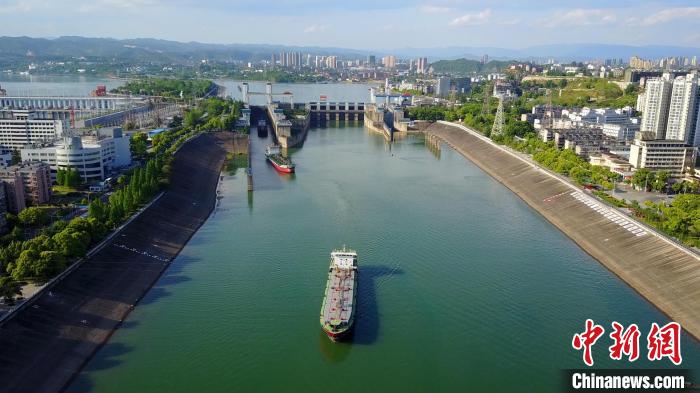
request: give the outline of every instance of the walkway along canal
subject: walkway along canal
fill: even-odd
[[[41,295],[32,306],[23,310],[0,328],[0,378],[3,392],[54,392],[62,390],[106,341],[155,282],[200,226],[204,223],[214,207],[216,198],[215,190],[226,154],[226,145],[230,146],[230,133],[201,134],[183,145],[176,155],[173,163],[170,186],[165,194],[115,236],[108,243],[50,291]]]
[[[672,319],[680,323],[685,330],[696,339],[700,338],[700,258],[689,251],[647,230],[627,217],[585,195],[555,176],[517,157],[465,127],[444,122],[432,124],[426,132],[441,139],[511,190],[573,240],[582,248]]]

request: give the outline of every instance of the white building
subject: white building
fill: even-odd
[[[106,179],[114,169],[131,165],[131,159],[129,145],[129,139],[121,136],[121,129],[114,129],[111,137],[99,132],[95,135],[82,138],[78,136],[65,137],[62,142],[55,145],[42,147],[26,147],[21,150],[22,161],[35,161],[48,163],[51,167],[52,177],[54,181],[58,169],[65,170],[70,168],[78,170],[84,182],[93,183]]]
[[[679,76],[673,82],[672,93],[670,99],[665,139],[680,140],[690,145],[696,146],[700,145],[700,135],[698,118],[698,114],[700,101],[698,83],[698,73],[692,73],[685,76]]]
[[[578,111],[566,109],[562,110],[562,117],[567,117],[573,121],[578,123],[589,124],[625,124],[630,122],[632,109],[631,107],[619,108],[615,109],[611,108],[603,108],[593,109],[585,107]]]
[[[665,73],[662,77],[649,79],[646,84],[646,90],[638,99],[638,105],[643,113],[641,131],[654,133],[656,139],[677,140],[693,146],[700,146],[700,99],[699,76],[696,72],[680,76],[671,81],[669,73]]]
[[[634,139],[636,133],[640,131],[640,122],[638,118],[632,118],[630,122],[621,124],[611,123],[607,123],[603,124],[602,130],[604,135],[608,137],[613,138],[619,141],[631,140]]]
[[[656,139],[664,139],[668,117],[669,103],[671,95],[672,87],[669,74],[665,74],[660,78],[652,78],[646,81],[646,87],[643,99],[639,106],[643,114],[640,131],[645,133],[649,132],[653,133]]]
[[[645,139],[642,133],[638,133],[633,143],[630,147],[630,152],[629,161],[635,169],[646,168],[652,171],[667,171],[671,177],[681,177],[686,170],[694,166],[698,148],[686,145],[683,141],[673,140]],[[653,133],[648,133],[645,137],[653,137]]]
[[[30,110],[12,110],[10,118],[6,118],[0,119],[0,146],[5,148],[18,149],[28,144],[52,142],[62,137],[64,131],[63,122],[59,120],[54,120],[38,119],[35,112]]]

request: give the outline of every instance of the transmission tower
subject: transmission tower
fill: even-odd
[[[491,135],[502,135],[504,128],[504,117],[503,98],[499,96],[499,102],[492,129],[491,131]]]

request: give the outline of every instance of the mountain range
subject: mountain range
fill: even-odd
[[[647,58],[657,58],[669,56],[686,56],[690,57],[700,55],[700,48],[677,46],[655,45],[638,46],[610,44],[578,43],[539,45],[515,49],[473,46],[421,48],[387,48],[381,51],[327,47],[313,47],[257,44],[211,44],[195,42],[180,42],[149,38],[121,39],[68,36],[53,38],[10,37],[0,37],[0,57],[19,59],[30,55],[40,59],[55,59],[69,57],[106,58],[160,62],[177,62],[198,61],[202,59],[225,61],[237,60],[242,61],[253,61],[270,58],[272,54],[284,51],[297,51],[321,55],[337,55],[343,58],[363,58],[370,54],[381,56],[391,54],[401,58],[425,56],[432,62],[441,59],[479,59],[485,54],[494,59],[507,60],[511,59],[528,60],[553,58],[560,61],[613,58],[629,59],[632,55]]]

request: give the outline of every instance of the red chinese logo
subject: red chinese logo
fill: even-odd
[[[679,323],[671,322],[661,327],[656,323],[653,323],[647,338],[648,357],[649,361],[660,360],[665,357],[669,358],[675,365],[680,365],[682,361],[680,346],[680,334],[681,328]]]
[[[614,330],[610,335],[614,342],[609,348],[610,356],[613,360],[620,360],[623,354],[628,356],[628,361],[633,362],[639,358],[639,338],[640,334],[638,326],[636,324],[632,324],[626,329],[620,324],[616,322],[612,322],[612,326]]]
[[[670,322],[662,327],[653,322],[647,338],[647,346],[648,350],[647,357],[649,361],[655,361],[667,358],[676,365],[680,365],[682,361],[680,343],[681,325],[676,322]],[[609,349],[610,358],[614,360],[621,360],[625,355],[630,363],[635,361],[640,357],[639,344],[640,330],[636,324],[631,324],[626,328],[618,322],[612,322],[613,331],[609,336],[613,342]],[[586,365],[591,367],[594,363],[591,349],[604,333],[605,329],[601,326],[595,324],[593,320],[587,318],[584,332],[578,333],[573,336],[572,343],[573,348],[577,350],[583,350],[583,360]]]
[[[586,365],[591,366],[594,364],[592,354],[592,347],[603,334],[605,329],[599,325],[595,325],[591,319],[586,319],[586,327],[585,331],[574,335],[572,341],[572,345],[574,349],[579,350],[583,349],[583,360]]]

